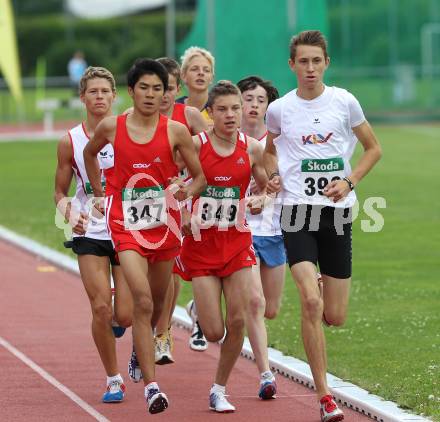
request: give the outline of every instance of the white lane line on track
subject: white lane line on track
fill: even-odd
[[[86,412],[98,421],[103,422],[111,422],[106,417],[101,414],[72,391],[60,382],[38,365],[25,355],[3,338],[0,335],[0,345],[2,346],[28,366],[53,386],[59,390]]]

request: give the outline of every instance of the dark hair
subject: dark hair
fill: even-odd
[[[237,95],[241,102],[241,97],[240,92],[237,86],[228,80],[220,80],[213,86],[209,92],[206,107],[212,108],[216,98],[220,96],[233,95]]]
[[[297,48],[300,45],[309,45],[314,46],[321,47],[323,51],[326,60],[328,56],[327,49],[327,43],[326,39],[322,33],[318,30],[310,30],[308,31],[304,31],[292,37],[289,47],[290,53],[290,58],[293,62],[295,60]]]
[[[242,79],[236,84],[242,93],[249,90],[252,90],[260,86],[265,90],[268,98],[268,105],[279,97],[279,93],[276,87],[273,86],[271,82],[267,80],[263,80],[263,79],[257,76],[252,75]]]
[[[162,83],[165,91],[168,89],[168,73],[165,67],[160,63],[155,60],[150,59],[146,58],[137,58],[127,74],[127,83],[130,88],[134,89],[135,85],[139,80],[145,74],[158,76]]]
[[[178,86],[180,85],[181,81],[180,77],[181,71],[180,67],[177,61],[171,58],[165,57],[160,58],[156,59],[156,61],[162,64],[166,69],[168,73],[169,74],[175,77],[177,85]]]

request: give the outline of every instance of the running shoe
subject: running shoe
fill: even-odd
[[[151,387],[147,389],[147,394],[146,398],[149,412],[152,414],[159,413],[165,410],[169,405],[167,397],[164,393],[161,392],[156,383],[156,387]]]
[[[215,411],[219,413],[231,413],[235,411],[235,407],[230,403],[228,401],[226,398],[227,397],[224,392],[220,391],[214,391],[216,392],[211,392],[209,399],[209,409]]]
[[[140,382],[142,378],[142,374],[137,357],[135,350],[133,348],[131,356],[128,363],[128,374],[131,380],[136,383]]]
[[[159,365],[163,365],[167,364],[174,363],[174,360],[171,353],[171,344],[170,339],[168,332],[158,335],[154,338],[155,344],[155,363]]]
[[[102,402],[105,403],[113,403],[122,402],[124,398],[125,388],[125,386],[122,381],[112,381],[107,387],[107,389],[102,398]]]
[[[263,400],[267,400],[275,398],[276,393],[277,391],[277,387],[276,382],[274,377],[270,378],[272,379],[262,379],[260,382],[260,387],[258,396]]]
[[[321,422],[338,422],[344,420],[344,415],[342,411],[338,407],[332,395],[329,394],[321,398],[320,403],[320,408]]]
[[[204,335],[199,323],[194,300],[191,300],[186,307],[187,312],[191,319],[193,324],[192,328],[192,332],[191,336],[189,340],[189,344],[191,349],[197,351],[205,351],[208,347],[208,343]]]

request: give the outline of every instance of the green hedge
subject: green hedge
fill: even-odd
[[[44,56],[47,60],[47,76],[53,76],[67,75],[67,63],[74,51],[81,49],[85,54],[88,64],[108,67],[115,74],[125,73],[136,57],[157,57],[165,55],[165,15],[163,11],[158,11],[147,14],[100,20],[90,20],[67,18],[62,15],[49,15],[21,18],[17,18],[16,25],[20,58],[23,76],[34,76],[37,57]],[[193,14],[189,13],[176,15],[176,33],[179,41],[188,31],[192,23]]]

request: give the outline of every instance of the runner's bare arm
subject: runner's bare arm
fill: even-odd
[[[266,189],[268,180],[263,161],[263,149],[259,142],[256,139],[248,137],[248,148],[252,169],[252,174],[258,189],[258,194],[251,195],[247,200],[247,205],[250,209],[251,214],[258,214],[262,212],[266,196]]]
[[[275,134],[269,131],[268,131],[265,150],[263,155],[263,159],[266,172],[269,178],[269,181],[267,187],[267,193],[276,193],[280,192],[281,188],[281,179],[278,172],[278,162],[276,149],[274,143],[273,145],[273,140],[279,136],[279,134]]]
[[[55,176],[55,185],[54,200],[57,207],[67,220],[69,219],[71,205],[70,201],[63,201],[64,198],[67,198],[73,175],[73,170],[72,166],[73,156],[72,146],[68,134],[62,137],[58,144],[57,151],[57,164]]]
[[[103,197],[104,193],[102,189],[100,172],[98,158],[97,160],[97,155],[102,148],[108,143],[113,144],[116,130],[116,116],[111,116],[103,119],[96,128],[93,138],[89,141],[84,149],[84,162],[88,177],[95,197]]]
[[[187,106],[184,110],[186,119],[191,129],[192,136],[207,130],[208,130],[208,125],[205,118],[204,118],[199,110],[195,107]]]
[[[85,229],[88,219],[87,214],[83,213],[73,216],[71,212],[71,202],[68,196],[69,189],[72,181],[73,173],[72,163],[73,161],[73,152],[71,143],[68,134],[62,137],[58,145],[57,152],[57,164],[55,176],[55,185],[54,200],[58,209],[67,221],[69,221],[74,232],[81,235],[85,233]]]
[[[259,189],[260,193],[265,193],[268,181],[268,178],[265,170],[263,158],[263,154],[264,150],[260,144],[256,139],[248,137],[249,147],[249,152],[251,160],[252,170],[252,174]]]
[[[368,121],[365,121],[357,127],[352,128],[354,133],[363,146],[364,151],[348,178],[355,187],[362,179],[373,167],[381,157],[382,153],[381,147]],[[340,180],[332,182],[324,189],[324,193],[327,197],[332,198],[334,202],[336,202],[344,198],[350,192],[351,187],[347,180]]]
[[[187,128],[183,125],[176,122],[170,122],[169,130],[171,131],[175,150],[179,153],[192,179],[191,183],[182,189],[182,193],[185,198],[199,195],[206,186],[206,179],[202,170],[197,151],[192,138]]]

